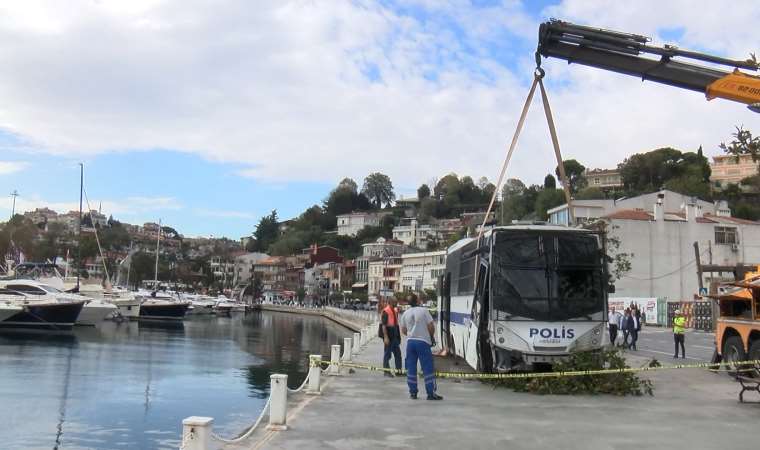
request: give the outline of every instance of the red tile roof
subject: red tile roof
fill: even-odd
[[[625,210],[620,210],[606,216],[604,218],[610,219],[627,220],[636,220],[647,221],[654,220],[651,214],[645,211],[638,209],[627,209]]]

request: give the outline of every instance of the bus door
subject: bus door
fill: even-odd
[[[477,283],[473,300],[468,328],[466,345],[465,358],[468,364],[472,367],[478,370],[482,370],[482,364],[483,358],[479,355],[481,340],[479,337],[480,333],[487,330],[487,324],[482,320],[487,317],[482,315],[487,311],[483,301],[487,301],[486,292],[487,294],[488,267],[482,259],[478,269]]]
[[[439,277],[439,288],[438,290],[441,294],[439,304],[439,318],[440,322],[439,331],[440,333],[438,341],[443,349],[452,354],[450,338],[451,339],[450,327],[451,295],[450,289],[451,281],[451,273],[447,272],[444,276]]]

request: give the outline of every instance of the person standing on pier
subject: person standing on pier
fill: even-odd
[[[395,297],[390,299],[388,305],[382,310],[381,319],[382,334],[384,345],[383,368],[390,369],[390,360],[391,354],[394,356],[396,372],[400,372],[402,366],[400,345],[401,341],[401,335],[399,329],[399,325],[397,303]],[[383,376],[390,377],[394,377],[394,374],[389,371],[385,371]]]
[[[678,359],[679,349],[679,343],[680,345],[681,353],[683,358],[685,359],[685,332],[686,320],[679,309],[677,309],[674,314],[675,314],[673,321],[673,329],[675,349],[674,359]]]
[[[620,313],[616,312],[615,308],[613,306],[611,310],[608,317],[608,323],[610,344],[614,347],[615,346],[618,333],[618,329],[621,317]]]
[[[400,321],[402,333],[407,336],[406,353],[406,359],[407,381],[411,399],[416,399],[418,392],[417,367],[418,360],[422,368],[428,400],[440,400],[444,398],[435,392],[436,388],[433,357],[431,350],[434,341],[435,327],[434,321],[428,309],[417,305],[417,297],[414,293],[407,297],[410,307],[402,316]]]

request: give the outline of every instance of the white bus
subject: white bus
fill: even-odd
[[[607,313],[608,278],[603,235],[593,231],[546,225],[516,225],[489,229],[484,233],[479,246],[476,238],[465,238],[448,248],[446,270],[440,281],[439,341],[448,352],[463,358],[477,371],[503,372],[515,369],[536,369],[535,365],[550,364],[574,352],[602,349]]]

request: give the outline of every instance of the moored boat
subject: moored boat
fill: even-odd
[[[49,330],[62,331],[71,330],[84,307],[85,301],[70,301],[60,300],[50,295],[32,295],[0,287],[0,303],[19,308],[16,312],[0,322],[0,329],[39,330]]]

